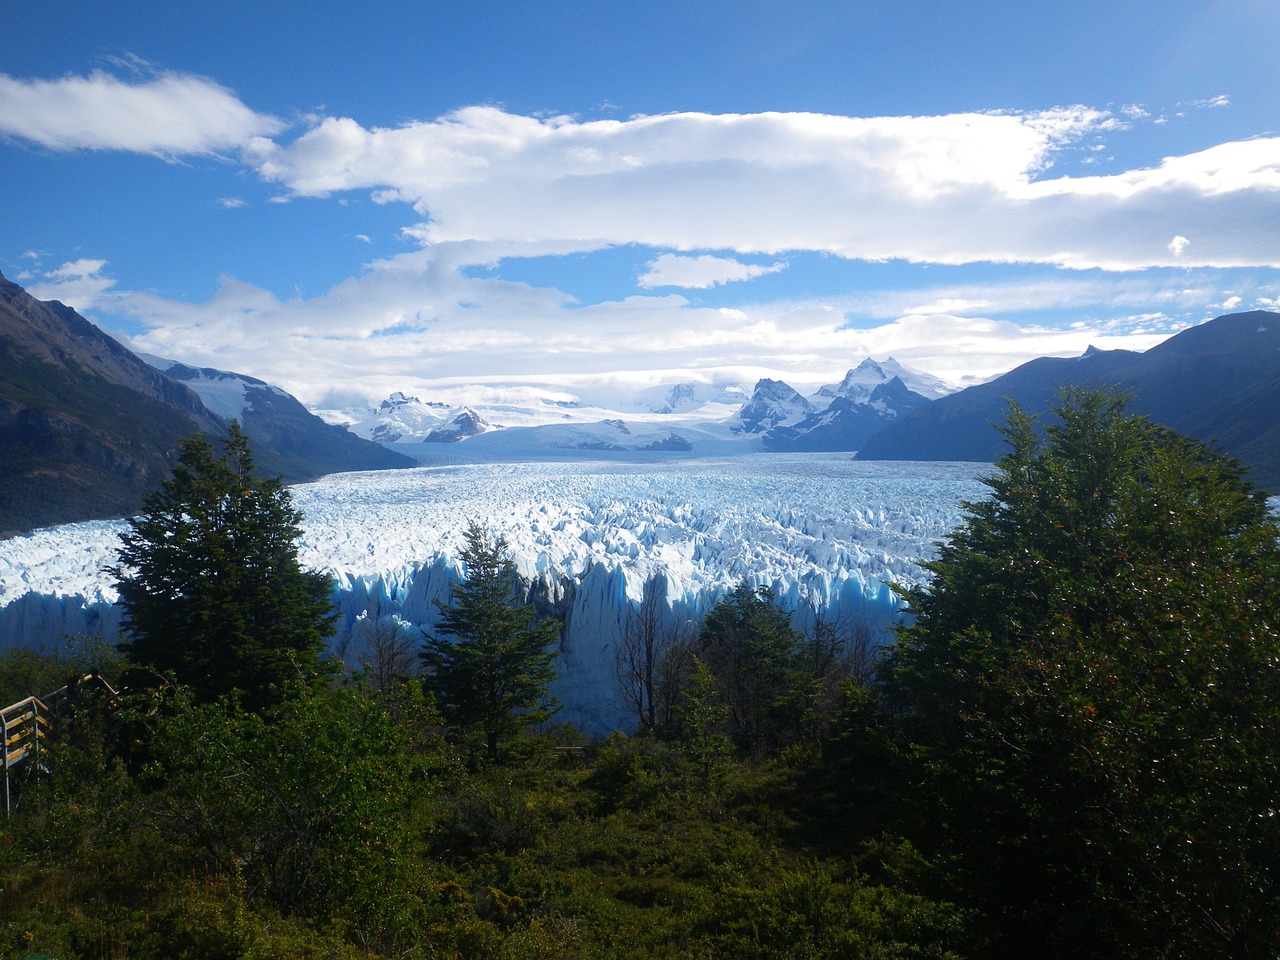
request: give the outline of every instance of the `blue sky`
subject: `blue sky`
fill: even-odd
[[[1178,329],[1230,310],[1278,307],[1280,283],[1280,4],[1266,2],[874,3],[116,3],[50,1],[7,9],[0,93],[0,270],[41,297],[64,299],[141,351],[261,376],[325,411],[374,403],[394,390],[458,400],[470,389],[597,389],[699,378],[729,381],[776,375],[801,386],[831,381],[867,354],[896,359],[957,382],[994,375],[1038,354],[1074,355],[1090,345],[1144,349]]]

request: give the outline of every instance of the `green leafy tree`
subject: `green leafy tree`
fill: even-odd
[[[1125,410],[1121,396],[1073,389],[1063,393],[1045,430],[1015,405],[1003,430],[1010,448],[988,480],[991,498],[966,505],[964,519],[927,567],[930,581],[908,594],[914,624],[900,632],[886,663],[887,693],[905,707],[907,745],[921,761],[917,837],[925,848],[953,858],[954,890],[987,912],[993,956],[1273,956],[1280,933],[1280,553],[1277,524],[1235,463]]]
[[[541,722],[553,715],[557,707],[546,691],[554,677],[555,643],[559,636],[559,623],[537,620],[531,607],[522,602],[519,579],[503,538],[495,538],[473,522],[464,533],[465,546],[460,555],[465,578],[454,585],[449,603],[436,602],[440,613],[435,635],[427,640],[423,654],[426,689],[436,695],[446,720],[454,726],[480,731],[490,759],[498,759],[500,743],[526,725]]]
[[[697,645],[698,653],[717,680],[723,703],[727,707],[731,736],[742,753],[753,754],[777,747],[794,717],[792,693],[799,637],[792,627],[788,613],[777,604],[769,588],[754,589],[744,582],[717,603],[704,621]]]
[[[203,435],[185,440],[173,476],[147,498],[144,514],[130,521],[113,572],[125,616],[122,650],[135,665],[171,674],[207,701],[235,691],[245,705],[256,709],[278,699],[287,680],[325,673],[321,652],[333,618],[328,576],[301,568],[296,548],[301,517],[279,479],[257,480],[247,440],[234,422],[220,458]]]

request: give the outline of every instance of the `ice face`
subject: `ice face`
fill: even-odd
[[[854,461],[845,454],[760,454],[713,460],[662,460],[637,454],[620,461],[464,465],[336,475],[290,489],[304,519],[299,555],[304,565],[333,575],[339,618],[332,646],[354,662],[364,654],[369,624],[384,621],[430,631],[437,617],[434,601],[448,599],[465,528],[473,521],[504,537],[538,607],[564,617],[555,693],[564,705],[561,717],[597,733],[623,721],[615,690],[613,649],[629,611],[651,578],[665,578],[671,617],[697,620],[740,581],[772,589],[803,630],[817,617],[864,619],[882,636],[894,619],[900,603],[887,584],[916,582],[919,563],[956,524],[961,499],[980,499],[985,490],[976,478],[985,465]],[[95,522],[56,527],[0,542],[0,646],[57,648],[63,637],[87,634],[113,639],[120,625],[111,576],[103,570],[114,561],[123,522]]]

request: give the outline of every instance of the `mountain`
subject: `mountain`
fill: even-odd
[[[1004,453],[1003,440],[992,425],[1004,422],[1009,397],[1031,413],[1043,413],[1061,386],[1119,386],[1133,393],[1131,410],[1239,458],[1251,469],[1251,477],[1261,488],[1280,491],[1280,314],[1263,310],[1222,316],[1184,331],[1143,353],[1091,350],[1075,359],[1039,358],[995,380],[940,399],[874,434],[858,453],[859,459],[892,459],[992,461]]]
[[[822,452],[853,451],[861,448],[871,436],[888,424],[929,403],[929,399],[909,389],[897,375],[888,381],[874,385],[861,401],[842,394],[836,395],[825,409],[811,414],[793,425],[774,426],[763,437],[765,449],[774,452]],[[857,397],[862,390],[852,391]]]
[[[867,402],[877,387],[887,384],[896,377],[911,392],[927,400],[933,400],[953,392],[955,388],[939,378],[905,366],[892,357],[880,362],[868,357],[856,367],[848,371],[840,384],[822,386],[811,399],[815,403],[824,398],[830,400],[839,397],[844,397],[855,402]]]
[[[480,393],[474,406],[455,407],[395,392],[374,411],[351,412],[351,430],[360,436],[411,451],[423,462],[491,461],[503,456],[515,459],[571,456],[571,452],[638,453],[650,452],[721,456],[764,451],[854,451],[871,433],[930,400],[955,390],[942,380],[908,368],[891,357],[880,362],[867,357],[837,383],[825,385],[807,397],[784,381],[761,378],[748,394],[736,381],[711,378],[659,383],[631,389],[615,384],[562,385],[506,384],[501,402]],[[422,446],[448,442],[453,450],[442,454]]]
[[[215,437],[225,432],[226,420],[200,399],[200,376],[186,384],[154,368],[63,303],[36,301],[23,288],[0,275],[0,535],[51,524],[126,515],[140,508],[144,495],[167,477],[182,439],[199,431]],[[359,458],[339,440],[329,447],[298,425],[297,410],[323,426],[290,397],[270,390],[260,391],[245,381],[245,429],[263,468],[296,479],[315,477],[328,472],[386,465],[388,452],[370,444]]]
[[[148,363],[195,392],[209,409],[227,421],[236,419],[251,442],[255,459],[264,473],[283,476],[287,482],[299,482],[336,472],[412,467],[417,461],[359,437],[343,427],[326,423],[285,391],[250,376],[209,368],[197,368],[160,358],[146,357]]]
[[[813,404],[792,387],[784,382],[767,378],[763,378],[757,382],[751,396],[743,405],[736,416],[737,428],[744,433],[763,433],[771,428],[796,422],[813,413]]]
[[[434,429],[423,438],[425,443],[454,443],[494,430],[494,426],[486,421],[473,410],[464,407],[444,424]]]
[[[157,372],[109,336],[60,302],[38,302],[19,286],[0,276],[0,458],[0,533],[94,517],[117,516],[138,508],[144,493],[168,475],[180,440],[198,431],[219,433],[225,426],[189,389]]]

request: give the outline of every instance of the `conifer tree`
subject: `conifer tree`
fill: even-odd
[[[473,522],[464,533],[465,546],[459,556],[464,569],[464,579],[454,585],[449,603],[436,602],[440,613],[436,634],[427,640],[423,653],[425,689],[436,694],[445,719],[457,727],[475,730],[482,735],[489,758],[498,759],[501,742],[529,724],[541,722],[553,715],[557,707],[546,691],[554,676],[555,643],[560,625],[553,621],[538,622],[531,607],[521,602],[518,577],[503,538],[493,537]]]
[[[146,499],[144,514],[131,520],[112,571],[125,615],[121,648],[134,665],[165,673],[192,687],[199,699],[212,700],[234,692],[249,709],[258,709],[282,697],[284,681],[325,673],[321,653],[333,617],[328,576],[301,568],[296,547],[301,517],[279,479],[256,480],[248,440],[233,422],[221,458],[201,434],[185,440],[172,477]]]

